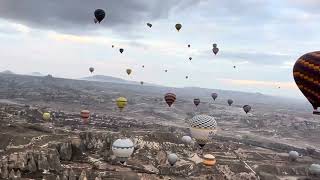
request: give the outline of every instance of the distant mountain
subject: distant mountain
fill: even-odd
[[[14,73],[13,72],[9,70],[5,70],[5,71],[0,72],[2,74],[16,74]]]
[[[39,72],[33,72],[29,75],[34,76],[45,76]]]
[[[132,81],[128,81],[123,79],[110,76],[99,75],[95,75],[93,76],[81,78],[81,80],[93,81],[106,82],[118,83],[133,84],[138,84],[138,82]]]
[[[81,80],[94,81],[103,82],[116,83],[125,84],[140,85],[140,82],[134,81],[130,81],[119,78],[114,77],[110,76],[100,75],[93,75],[95,76],[86,77],[79,79]],[[152,86],[156,86],[158,87],[159,85],[144,82],[144,85]]]

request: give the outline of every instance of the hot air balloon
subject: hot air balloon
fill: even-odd
[[[202,149],[206,143],[210,140],[210,136],[216,133],[217,129],[216,131],[217,124],[214,118],[215,117],[213,117],[206,115],[196,115],[189,121],[191,128],[191,134],[194,139],[196,139],[196,140],[200,147],[200,149]]]
[[[187,79],[188,79],[188,76],[184,77]]]
[[[164,98],[169,107],[171,107],[171,105],[175,102],[176,98],[176,95],[172,93],[169,93],[165,94]]]
[[[200,103],[200,99],[199,98],[195,98],[193,102],[194,102],[195,106],[198,106]]]
[[[300,90],[308,100],[310,102],[314,109],[313,113],[319,115],[320,113],[320,112],[316,110],[320,107],[320,83],[319,85],[320,79],[320,51],[318,51],[314,52],[308,53],[300,57],[296,62],[293,68],[293,73],[294,79],[297,85]]]
[[[181,139],[183,143],[187,145],[192,143],[192,138],[189,136],[183,136]]]
[[[192,45],[188,44],[188,48],[192,47],[190,46]]]
[[[140,84],[143,85],[144,83],[145,82],[141,81]]]
[[[218,96],[218,94],[216,93],[212,93],[211,95],[214,101],[215,101],[215,100]]]
[[[295,151],[290,151],[289,154],[289,160],[292,161],[296,161],[299,157],[299,153]]]
[[[203,158],[203,163],[205,166],[209,166],[210,167],[215,165],[216,164],[216,160],[214,156],[210,154],[205,154]]]
[[[94,15],[96,19],[99,23],[105,18],[105,14],[106,15],[104,10],[100,9],[96,9],[94,13]]]
[[[189,57],[190,62],[192,59],[192,57]]]
[[[43,114],[43,120],[48,121],[49,121],[51,117],[50,113],[46,112],[44,113]]]
[[[228,99],[227,102],[229,105],[230,107],[233,103],[233,100],[232,99]]]
[[[83,121],[83,124],[88,124],[89,122],[90,115],[90,111],[86,110],[83,110],[80,112],[80,116]]]
[[[212,49],[212,50],[215,55],[219,52],[219,48],[216,47]]]
[[[320,165],[318,164],[312,164],[309,168],[309,170],[312,175],[320,176]]]
[[[112,151],[113,153],[122,164],[124,164],[127,160],[133,153],[134,149],[134,143],[129,139],[126,138],[122,139],[117,139],[112,145]]]
[[[112,48],[114,48],[114,45],[112,45]]]
[[[124,49],[122,48],[120,48],[119,51],[121,54],[123,53]]]
[[[142,65],[142,69],[143,68],[146,66]]]
[[[94,68],[92,67],[90,67],[89,70],[92,74],[94,72]]]
[[[132,70],[130,69],[126,69],[126,72],[129,76],[131,74]]]
[[[127,104],[127,99],[124,97],[119,97],[116,101],[116,103],[118,107],[120,110],[121,112]]]
[[[236,66],[233,66],[233,68],[236,68]]]
[[[176,161],[177,163],[178,157],[176,154],[172,153],[168,155],[168,161],[171,166],[175,165]]]
[[[182,26],[181,24],[176,24],[175,27],[177,31],[181,31],[179,30],[183,27]]]
[[[147,27],[148,25],[151,29],[152,25],[151,23],[147,23]]]
[[[165,70],[166,73],[168,70]]]
[[[250,105],[245,105],[244,104],[243,109],[246,113],[246,115],[249,111],[250,113],[251,107]]]

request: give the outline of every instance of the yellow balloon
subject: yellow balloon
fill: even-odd
[[[116,101],[117,105],[121,112],[123,109],[127,104],[127,99],[123,97],[119,97]]]
[[[127,74],[130,75],[132,71],[131,69],[126,69]]]
[[[43,114],[43,120],[48,121],[49,121],[51,116],[50,113],[46,112],[44,113]]]

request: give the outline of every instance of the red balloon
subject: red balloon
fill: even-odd
[[[90,115],[90,111],[86,110],[82,110],[80,113],[80,117],[82,118],[84,124],[88,124],[89,122]]]

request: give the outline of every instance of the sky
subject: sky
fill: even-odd
[[[123,78],[127,80],[142,81],[162,85],[180,87],[188,86],[262,93],[271,95],[304,98],[302,94],[296,86],[293,79],[292,68],[296,60],[305,53],[319,50],[320,42],[319,30],[320,6],[320,1],[314,0],[197,0],[79,0],[30,0],[26,1],[16,0],[0,0],[0,71],[9,70],[21,74],[29,74],[33,72],[68,78],[78,78],[90,76],[89,67],[95,67],[94,74],[105,75]],[[107,17],[99,24],[95,24],[93,12],[98,8],[104,9]],[[213,42],[217,44],[220,51],[215,56],[212,51]],[[175,28],[176,23],[182,23],[182,29],[178,33]],[[129,77],[126,73],[126,68],[130,68],[134,71]],[[119,53],[119,48],[124,48],[124,54]],[[146,23],[152,23],[152,28],[147,27]],[[193,61],[188,61],[191,56]],[[186,47],[190,44],[191,48]]]

